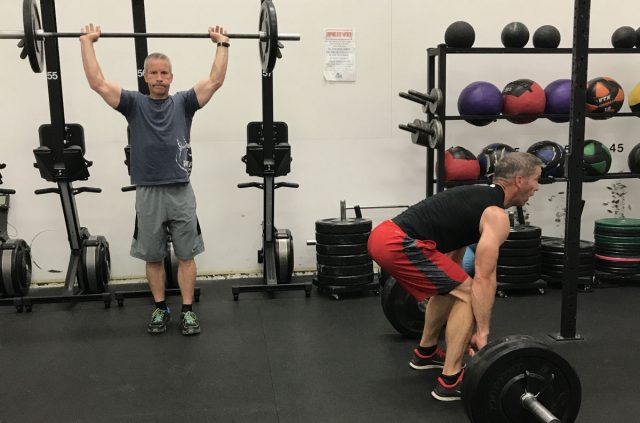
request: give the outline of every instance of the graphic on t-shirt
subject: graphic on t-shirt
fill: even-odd
[[[189,175],[190,175],[192,168],[192,152],[190,142],[183,138],[184,139],[177,139],[177,145],[176,162],[179,167]]]

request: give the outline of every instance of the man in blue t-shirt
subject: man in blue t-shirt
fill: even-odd
[[[196,200],[189,180],[192,164],[190,133],[193,114],[210,101],[213,95],[223,84],[227,70],[229,39],[221,26],[209,27],[209,37],[218,46],[209,77],[199,81],[189,90],[168,95],[173,76],[169,57],[160,53],[149,54],[144,63],[144,78],[149,87],[149,95],[123,89],[115,82],[105,79],[97,60],[94,47],[101,34],[100,27],[89,24],[83,30],[80,39],[84,71],[90,86],[112,107],[124,115],[129,123],[131,151],[130,165],[131,181],[136,187],[136,221],[130,255],[146,261],[146,276],[155,301],[155,308],[147,332],[154,334],[165,332],[170,318],[170,311],[165,302],[164,272],[163,261],[166,253],[168,228],[178,262],[178,283],[183,297],[180,324],[182,335],[200,334],[200,325],[192,307],[196,275],[195,256],[205,250],[196,214]]]

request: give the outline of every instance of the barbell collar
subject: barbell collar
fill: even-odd
[[[536,396],[526,391],[521,398],[522,406],[534,415],[538,421],[545,423],[561,423],[561,421],[554,415],[539,401],[538,401]]]
[[[209,33],[166,33],[102,33],[99,38],[192,38],[210,38]],[[51,32],[37,31],[36,38],[77,38],[83,35],[83,33],[77,32]],[[265,42],[268,38],[265,32],[259,32],[257,33],[240,33],[224,34],[231,39],[258,39]],[[297,33],[278,33],[278,41],[299,41],[302,37]],[[16,32],[0,31],[0,39],[22,39],[24,36],[24,32]]]

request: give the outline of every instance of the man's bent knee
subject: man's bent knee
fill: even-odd
[[[454,289],[448,293],[466,303],[471,303],[471,287],[472,279],[468,277],[464,282]]]

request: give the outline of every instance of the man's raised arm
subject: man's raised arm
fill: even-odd
[[[95,26],[91,24],[86,26],[82,31],[83,35],[80,37],[82,61],[85,74],[91,88],[101,96],[109,106],[113,108],[117,107],[120,101],[121,91],[121,87],[116,83],[105,79],[97,60],[94,47],[94,43],[99,39],[101,31],[99,26]]]

